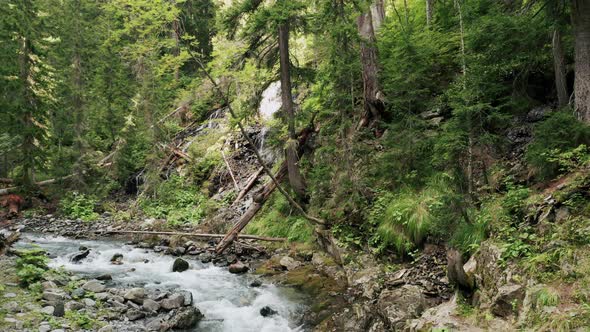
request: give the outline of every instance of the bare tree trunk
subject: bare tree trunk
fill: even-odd
[[[426,20],[427,26],[429,26],[433,23],[432,22],[434,11],[434,0],[426,0]]]
[[[562,43],[562,39],[561,34],[558,28],[555,28],[553,33],[552,44],[552,49],[554,64],[555,78],[555,82],[558,100],[558,105],[560,108],[566,106],[569,100],[569,96],[567,90],[565,59],[564,51]]]
[[[384,105],[381,99],[381,95],[378,78],[378,58],[377,49],[375,44],[376,40],[373,19],[373,10],[377,13],[383,13],[381,9],[370,10],[361,14],[357,19],[357,28],[361,39],[360,52],[362,71],[364,94],[364,115],[359,126],[368,126],[371,122],[374,123],[380,120],[384,109]],[[382,5],[382,0],[373,5]]]
[[[575,47],[575,81],[574,85],[575,101],[575,109],[579,119],[590,124],[590,0],[572,0],[572,23],[574,31]]]
[[[373,28],[374,33],[377,33],[382,25],[383,22],[385,18],[385,11],[384,0],[375,0],[373,4],[370,6],[371,16]]]
[[[21,51],[19,55],[20,59],[20,79],[22,83],[22,94],[26,110],[23,114],[22,118],[23,126],[23,139],[22,143],[23,163],[22,179],[23,183],[27,188],[34,184],[34,157],[33,153],[34,147],[34,136],[32,133],[32,129],[34,126],[31,108],[36,107],[36,103],[32,95],[31,88],[29,85],[30,65],[31,42],[27,36],[21,36]],[[28,4],[27,0],[24,5]]]
[[[305,197],[306,193],[306,186],[303,178],[300,172],[298,164],[297,147],[297,137],[295,131],[295,118],[293,101],[291,91],[290,63],[289,58],[289,22],[284,22],[279,27],[279,45],[280,59],[281,85],[282,107],[287,116],[288,124],[289,137],[285,147],[285,157],[287,162],[289,182],[296,194],[300,199]]]

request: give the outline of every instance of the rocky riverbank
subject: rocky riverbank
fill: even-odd
[[[232,246],[222,255],[214,254],[215,240],[203,242],[180,237],[163,237],[151,235],[125,239],[128,246],[163,257],[170,257],[167,269],[183,274],[196,262],[237,274],[248,273],[248,289],[272,284],[291,288],[311,299],[306,310],[298,313],[297,324],[306,331],[385,331],[396,330],[427,331],[434,327],[452,327],[461,330],[482,326],[482,322],[473,322],[459,314],[461,304],[446,276],[446,247],[429,244],[413,262],[402,265],[388,265],[377,261],[370,255],[348,252],[345,266],[339,266],[327,255],[311,248],[293,245],[270,248],[251,242],[243,241]],[[11,286],[16,284],[16,279],[7,282],[8,288],[20,297],[25,293],[26,304],[6,298],[1,301],[4,314],[4,325],[19,331],[62,329],[73,330],[83,325],[89,331],[161,331],[190,328],[200,321],[211,319],[196,307],[191,293],[164,288],[146,290],[138,283],[114,284],[108,274],[83,279],[80,275],[62,272],[58,277],[48,278],[37,293]],[[493,276],[494,271],[483,266],[499,266],[498,253],[489,246],[465,265],[465,270],[474,275],[482,289],[477,293],[475,300],[499,314],[488,318],[483,325],[509,331],[512,325],[501,318],[511,315],[510,301],[518,298],[520,289],[512,290],[498,284],[498,294],[491,294],[492,288],[485,286],[505,274],[497,272],[498,276]],[[88,223],[81,221],[62,219],[50,216],[23,219],[11,227],[27,232],[82,238],[112,238],[109,231],[129,228],[105,217],[99,222]],[[67,258],[71,261],[84,261],[96,248],[81,247]],[[125,269],[127,257],[115,253],[109,258],[113,268]],[[255,315],[262,317],[274,316],[279,308],[264,304]],[[137,224],[136,229],[148,230],[161,229],[157,222],[148,220]],[[4,257],[4,264],[15,265],[12,259]]]

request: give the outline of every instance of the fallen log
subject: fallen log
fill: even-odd
[[[230,246],[232,242],[241,237],[239,234],[253,218],[276,188],[276,183],[281,181],[287,176],[287,166],[286,162],[283,162],[279,170],[275,175],[277,182],[271,181],[266,184],[259,193],[255,195],[253,202],[245,213],[241,216],[239,221],[233,226],[218,244],[216,248],[216,253],[222,253],[226,248]]]
[[[9,178],[0,178],[0,184],[10,184],[14,183],[14,180],[13,180]]]
[[[226,158],[225,154],[224,154],[223,150],[221,150],[221,154],[226,166],[233,181],[236,191],[240,191],[239,186],[236,180],[232,170],[229,163]]]
[[[246,185],[240,192],[232,204],[235,204],[241,200],[254,186],[257,180],[263,172],[264,169],[261,166],[257,171],[250,176]]]
[[[115,230],[109,231],[98,231],[94,233],[107,234],[133,234],[156,235],[185,236],[189,237],[212,238],[222,238],[226,236],[225,234],[219,234],[197,233],[178,232],[158,231],[137,231]],[[287,240],[286,238],[280,238],[260,236],[243,234],[239,234],[239,239],[245,239],[262,241],[275,242],[283,242]]]
[[[74,176],[76,174],[71,174],[66,176],[58,178],[50,179],[38,182],[35,183],[36,186],[42,186],[52,184],[57,182],[60,181],[66,180]],[[0,195],[4,195],[12,193],[18,190],[20,187],[16,186],[15,187],[11,187],[2,189],[0,189]]]

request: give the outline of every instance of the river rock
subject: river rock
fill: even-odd
[[[42,298],[50,302],[61,301],[65,300],[64,299],[64,294],[49,290],[43,292]]]
[[[94,297],[98,300],[103,301],[107,300],[109,297],[109,293],[105,292],[100,292],[102,293],[96,293]]]
[[[85,294],[85,293],[84,289],[80,288],[76,288],[78,289],[74,289],[71,293],[71,296],[74,298],[82,298]]]
[[[254,287],[254,288],[262,286],[262,282],[259,280],[255,280],[250,283],[250,287]]]
[[[127,300],[134,302],[138,304],[142,304],[144,300],[145,296],[145,290],[142,288],[132,288],[123,295],[123,297]]]
[[[113,264],[115,265],[119,265],[123,264],[122,259],[123,261],[123,255],[119,253],[117,253],[113,255],[110,261],[112,265]]]
[[[65,309],[69,311],[77,311],[85,307],[84,306],[84,305],[76,301],[68,301],[65,305]]]
[[[112,276],[109,274],[105,274],[101,275],[95,278],[98,280],[105,281],[112,280]]]
[[[212,261],[213,257],[211,253],[206,252],[199,255],[199,260],[203,263],[210,263]]]
[[[171,250],[171,254],[176,256],[180,256],[184,254],[186,251],[185,247],[179,247],[181,246],[177,247],[176,247]]]
[[[161,301],[161,307],[166,310],[170,310],[182,307],[184,305],[185,299],[183,294],[176,293]]]
[[[52,281],[46,281],[41,284],[44,291],[45,290],[56,289],[59,287]]]
[[[141,319],[145,317],[145,313],[142,312],[136,309],[131,309],[127,311],[126,316],[130,321],[133,321]]]
[[[173,329],[189,329],[195,327],[199,321],[203,318],[203,314],[196,308],[192,306],[188,307],[185,307],[179,310],[169,321],[169,326]]]
[[[277,311],[274,310],[268,306],[266,306],[260,309],[260,315],[264,317],[268,317],[277,314]]]
[[[182,294],[184,298],[184,306],[188,306],[193,304],[193,296],[192,292],[188,291],[181,291],[180,294]]]
[[[85,298],[84,300],[83,298],[83,302],[86,307],[94,307],[96,304],[97,303],[93,300],[89,298]]]
[[[65,313],[64,302],[62,301],[57,301],[54,306],[54,309],[53,316],[58,317],[63,317]]]
[[[14,293],[7,293],[3,296],[6,298],[14,298],[18,296]]]
[[[494,300],[491,308],[491,312],[497,316],[503,317],[507,317],[514,313],[521,305],[525,294],[523,286],[515,284],[502,286],[498,289],[497,294]]]
[[[156,318],[146,323],[145,327],[147,331],[165,331],[169,329],[169,326],[166,324],[164,322],[161,318]]]
[[[176,258],[173,264],[172,269],[173,272],[183,272],[189,269],[189,263],[185,260],[181,258]]]
[[[381,293],[377,302],[377,309],[380,315],[385,318],[393,330],[403,330],[406,321],[417,317],[424,311],[426,304],[426,300],[420,288],[414,285],[404,285],[401,287],[390,290],[385,290]]]
[[[248,267],[248,266],[241,262],[236,262],[238,263],[231,264],[229,267],[229,272],[235,274],[241,274],[247,272],[249,268]]]
[[[113,332],[115,331],[112,325],[107,325],[103,327],[98,330],[98,332]]]
[[[170,247],[164,246],[156,246],[153,248],[154,252],[158,253],[160,252],[164,252],[170,249],[168,248]]]
[[[88,291],[95,293],[98,293],[103,292],[106,288],[100,281],[96,280],[91,280],[87,282],[81,287],[85,290]]]
[[[41,309],[41,313],[48,315],[53,315],[55,308],[52,306],[46,306]]]
[[[20,311],[18,303],[14,301],[11,301],[6,303],[1,307],[5,310],[10,313],[15,313]]]
[[[226,261],[228,264],[232,264],[236,262],[237,260],[237,256],[233,254],[231,254],[226,256]]]
[[[70,261],[76,263],[80,262],[80,261],[88,256],[90,252],[90,249],[86,249],[86,250],[78,252],[71,257]]]
[[[157,312],[160,308],[160,304],[157,302],[151,299],[145,299],[143,302],[143,308],[148,311],[151,312]]]
[[[285,256],[281,258],[279,262],[280,265],[287,270],[293,270],[300,266],[302,264],[298,261],[289,256]]]

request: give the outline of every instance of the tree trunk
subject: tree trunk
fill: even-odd
[[[25,110],[22,116],[23,134],[22,148],[23,158],[22,182],[25,187],[31,187],[34,182],[34,157],[33,153],[34,147],[34,138],[32,126],[34,126],[32,108],[36,107],[36,103],[32,94],[31,87],[29,86],[30,66],[31,40],[26,36],[21,36],[22,42],[20,55],[20,80],[22,84],[22,96],[25,103]],[[25,7],[29,2],[25,1]]]
[[[434,11],[434,0],[426,0],[426,20],[427,26],[429,26],[433,23],[432,22]]]
[[[384,0],[375,0],[373,4],[370,6],[371,16],[373,28],[374,33],[377,33],[382,25],[383,22],[385,18],[385,11]]]
[[[279,27],[279,46],[280,58],[281,86],[282,106],[284,111],[287,116],[288,124],[289,139],[286,144],[285,151],[285,157],[287,162],[289,182],[296,194],[300,199],[305,197],[306,191],[306,186],[303,178],[299,170],[297,152],[297,137],[295,131],[295,118],[293,101],[291,91],[290,65],[289,56],[289,22],[283,22]]]
[[[572,23],[574,31],[575,47],[575,80],[574,84],[575,102],[575,109],[579,119],[590,124],[590,0],[572,0]]]
[[[552,49],[554,64],[555,78],[555,82],[558,100],[558,106],[561,108],[567,105],[569,100],[569,96],[567,90],[566,74],[565,61],[564,49],[563,49],[561,33],[557,27],[553,32],[552,45]]]
[[[362,14],[357,18],[357,28],[361,39],[360,52],[364,93],[364,115],[359,126],[366,126],[373,124],[381,119],[384,109],[384,105],[381,99],[381,95],[378,78],[377,48],[375,44],[376,40],[373,20],[372,9]],[[375,10],[378,14],[382,10]],[[382,2],[378,0],[377,5]]]

